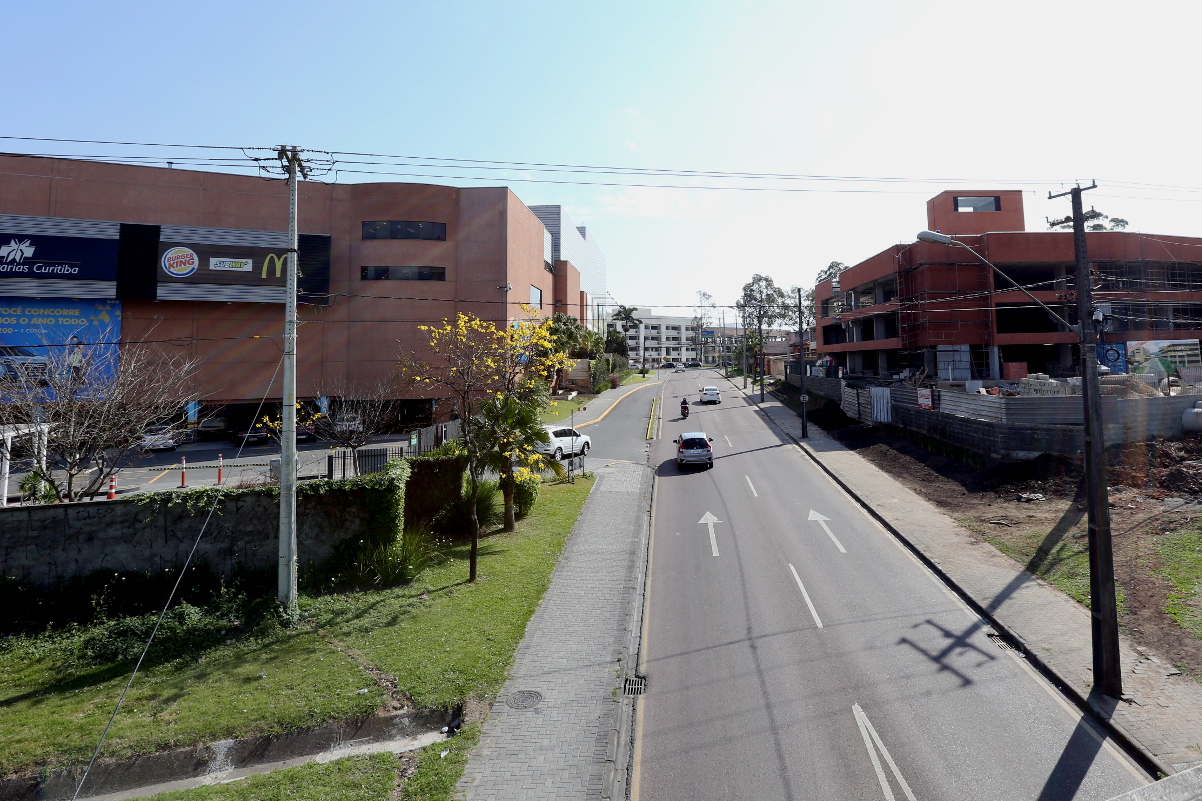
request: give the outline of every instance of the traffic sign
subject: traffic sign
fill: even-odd
[[[801,395],[801,402],[805,403],[809,401],[809,396],[807,395]]]

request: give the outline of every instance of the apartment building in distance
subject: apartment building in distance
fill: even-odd
[[[1077,335],[1054,319],[1014,285],[1020,284],[1072,325],[1076,323],[1073,234],[1067,231],[1026,231],[1021,191],[946,191],[928,200],[926,226],[967,244],[999,268],[1002,278],[962,247],[920,242],[892,246],[815,287],[816,350],[850,375],[895,376],[923,371],[928,376],[951,380],[1019,378],[1029,373],[1075,375],[1080,358]],[[1117,231],[1088,232],[1086,236],[1097,305],[1107,317],[1103,339],[1114,343],[1134,341],[1197,340],[1202,336],[1202,239]]]

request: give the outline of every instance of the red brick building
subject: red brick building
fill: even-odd
[[[842,272],[833,288],[830,279],[815,286],[817,350],[851,374],[886,376],[925,369],[927,375],[955,379],[1013,378],[1028,372],[1073,375],[1079,360],[1078,338],[1018,289],[960,247],[918,242],[889,248]],[[1097,306],[1108,315],[1105,338],[1112,341],[1202,338],[1202,239],[1100,230],[1086,235]],[[1021,192],[1013,191],[944,192],[927,202],[927,227],[963,241],[1071,323],[1076,323],[1073,235],[1067,231],[1025,231]]]
[[[284,309],[282,263],[287,247],[288,203],[286,183],[249,176],[48,158],[0,155],[0,244],[11,245],[0,273],[0,299],[44,304],[49,299],[104,300],[118,318],[121,341],[174,339],[201,361],[199,400],[212,405],[280,398],[279,361]],[[368,383],[392,373],[399,349],[418,347],[422,339],[416,328],[466,311],[502,325],[522,314],[519,303],[532,303],[546,315],[559,310],[584,319],[586,302],[575,265],[551,258],[551,236],[533,212],[508,188],[465,188],[403,183],[332,184],[301,182],[299,197],[301,295],[298,392],[312,398],[333,387]]]

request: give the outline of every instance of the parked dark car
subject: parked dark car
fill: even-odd
[[[243,445],[262,444],[266,442],[270,439],[270,432],[268,428],[259,422],[251,425],[245,425],[237,426],[230,431],[230,438],[233,443]]]
[[[298,442],[304,441],[309,442],[315,442],[318,438],[315,424],[302,425],[298,424],[296,428],[296,438]]]

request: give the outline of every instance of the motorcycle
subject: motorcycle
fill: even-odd
[[[681,414],[682,418],[686,419],[689,415],[689,407],[687,401],[682,401],[681,408]]]

